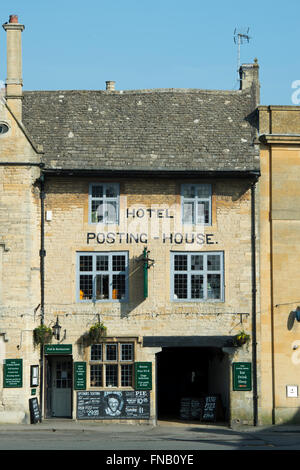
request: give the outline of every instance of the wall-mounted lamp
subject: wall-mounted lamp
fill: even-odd
[[[60,338],[60,333],[61,327],[58,321],[58,317],[57,316],[56,322],[53,326],[52,328],[53,332],[53,337],[54,335],[55,339],[59,340]]]
[[[300,307],[298,306],[294,312],[295,316],[295,318],[299,323],[300,321]]]

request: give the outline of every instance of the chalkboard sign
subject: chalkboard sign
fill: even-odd
[[[77,420],[89,419],[93,420],[100,419],[150,419],[150,391],[79,391],[77,394]]]
[[[203,398],[187,397],[183,397],[180,402],[180,419],[193,420],[199,420],[201,416],[201,412],[203,405]]]
[[[210,395],[204,397],[204,401],[201,419],[201,421],[210,422],[216,422],[218,416],[220,415],[221,407],[220,397],[217,395]]]
[[[41,419],[41,415],[38,402],[38,400],[36,397],[34,398],[29,399],[29,404],[30,414],[31,424],[34,424],[40,421]]]

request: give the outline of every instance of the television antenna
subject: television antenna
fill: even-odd
[[[249,27],[245,28],[235,28],[234,33],[234,41],[236,45],[237,43],[237,78],[239,81],[240,58],[240,51],[241,45],[245,43],[245,42],[249,43],[250,37],[248,33],[249,33]]]

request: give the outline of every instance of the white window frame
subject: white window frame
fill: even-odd
[[[128,301],[129,285],[129,270],[128,261],[129,257],[127,251],[117,251],[107,252],[103,251],[99,252],[77,252],[77,276],[76,297],[76,301],[81,303],[92,302],[124,302]],[[96,275],[107,274],[109,277],[109,298],[105,299],[96,299]],[[112,279],[112,275],[124,274],[125,278],[125,295],[122,299],[117,299],[113,298]],[[92,275],[92,289],[93,287],[92,299],[80,299],[80,275]],[[92,269],[88,271],[80,271],[80,256],[92,256]],[[125,270],[120,271],[116,270],[113,270],[113,256],[125,256]],[[97,256],[108,256],[108,270],[97,270],[96,267]]]
[[[204,225],[208,226],[212,225],[212,185],[207,183],[195,184],[197,183],[185,183],[181,185],[181,205],[182,221],[182,225]],[[208,209],[209,213],[207,222],[204,220],[199,220],[197,209],[199,204],[203,204],[208,202]],[[191,223],[184,220],[184,203],[193,203],[193,220]],[[187,187],[192,187],[193,185],[195,188],[195,196],[190,198],[184,196],[184,189]],[[209,191],[209,197],[201,197],[197,196],[197,189],[202,187]]]
[[[200,251],[196,252],[174,251],[171,254],[171,302],[224,302],[225,293],[224,284],[224,252],[217,252],[213,251],[209,252]],[[187,274],[187,298],[179,298],[175,297],[175,274]],[[220,298],[216,299],[208,297],[209,286],[207,281],[210,274],[216,274],[220,275]],[[192,275],[203,275],[203,298],[192,298],[192,285],[191,281]],[[187,270],[175,270],[175,255],[187,255]],[[209,269],[207,263],[207,257],[210,255],[216,255],[220,257],[220,270],[215,270]],[[203,269],[199,270],[191,270],[191,257],[194,255],[199,255],[203,256]]]
[[[119,218],[120,196],[120,187],[119,183],[111,183],[107,182],[103,183],[100,182],[96,183],[90,183],[89,188],[89,224],[119,225]],[[103,221],[93,221],[92,206],[92,202],[96,200],[103,201],[103,208],[104,216]],[[108,220],[108,212],[107,208],[109,203],[115,203],[116,207],[116,220],[112,221]],[[103,186],[103,197],[93,197],[93,188],[98,186]],[[114,186],[117,196],[113,197],[106,197],[106,189],[110,186]]]

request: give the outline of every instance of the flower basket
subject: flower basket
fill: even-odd
[[[100,342],[102,338],[106,336],[106,334],[107,328],[102,324],[104,323],[96,323],[90,327],[89,331],[86,336],[86,338],[89,344],[95,344]]]
[[[247,334],[243,331],[241,331],[235,336],[234,341],[234,345],[237,346],[241,346],[249,342],[250,340],[250,335]]]
[[[33,336],[34,342],[36,345],[49,343],[52,341],[53,333],[51,328],[44,325],[40,325],[40,326],[34,329],[33,332]]]

